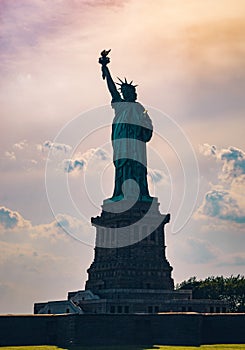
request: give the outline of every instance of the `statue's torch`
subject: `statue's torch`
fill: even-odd
[[[110,49],[108,50],[103,50],[101,53],[101,57],[99,58],[99,62],[102,66],[102,78],[105,79],[105,75],[103,71],[103,66],[105,66],[110,62],[110,58],[108,57],[107,57],[109,53],[112,50]]]

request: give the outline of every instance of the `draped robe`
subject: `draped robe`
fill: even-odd
[[[115,187],[112,200],[120,200],[125,197],[135,197],[137,192],[134,182],[125,180],[133,180],[137,183],[139,191],[139,196],[138,200],[146,200],[151,198],[149,195],[147,179],[147,167],[146,144],[152,137],[152,121],[142,105],[137,102],[128,102],[122,101],[120,102],[112,102],[112,107],[115,112],[115,116],[113,120],[112,129],[113,160],[115,168]]]

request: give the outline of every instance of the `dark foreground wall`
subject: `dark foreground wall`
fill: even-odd
[[[245,320],[245,314],[218,314],[172,313],[166,313],[155,315],[53,315],[25,315],[21,316],[13,315],[0,316],[0,345],[38,345],[45,344],[65,346],[74,345],[121,345],[138,344],[194,345],[218,343],[245,343],[245,334],[244,330]]]
[[[241,314],[204,314],[202,322],[202,344],[227,343],[232,343],[241,344],[245,343],[245,313]]]

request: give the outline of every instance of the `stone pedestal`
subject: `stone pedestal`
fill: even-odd
[[[164,226],[170,219],[170,215],[162,215],[159,211],[159,204],[156,198],[152,198],[152,200],[133,203],[127,200],[116,202],[104,201],[101,216],[92,219],[92,225],[96,227],[96,241],[94,261],[88,270],[88,278],[85,289],[102,296],[106,290],[120,290],[122,294],[124,289],[159,290],[173,290],[174,284],[171,274],[172,268],[166,258],[165,251]]]

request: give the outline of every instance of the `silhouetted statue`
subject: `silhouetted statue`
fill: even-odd
[[[103,50],[99,62],[102,66],[102,78],[106,79],[108,88],[112,98],[112,107],[115,112],[115,116],[113,120],[112,131],[113,160],[115,168],[115,186],[113,196],[111,200],[115,201],[133,198],[137,196],[137,200],[142,201],[149,201],[153,199],[149,195],[147,179],[146,143],[152,138],[152,122],[144,107],[140,103],[136,102],[137,97],[136,90],[136,85],[132,85],[132,81],[129,83],[118,78],[120,82],[115,84],[120,85],[121,95],[118,91],[107,66],[110,61],[108,54],[110,51]],[[135,181],[139,185],[135,186]],[[133,181],[125,181],[127,180],[135,180]]]

